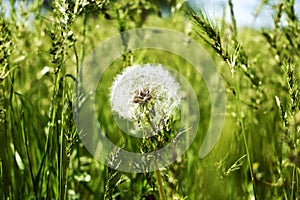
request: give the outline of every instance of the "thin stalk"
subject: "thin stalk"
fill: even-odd
[[[82,74],[82,70],[80,68],[82,65],[84,61],[85,55],[85,47],[87,31],[87,15],[85,11],[83,14],[83,29],[81,45],[80,59],[82,60],[77,59],[76,62],[77,67],[76,70],[77,79],[75,83],[76,85],[76,97],[77,97],[81,96],[79,95],[81,91]],[[76,146],[77,150],[77,159],[78,173],[80,170],[80,165],[81,167],[80,158],[80,151],[79,149],[80,147],[78,142]],[[78,101],[79,103],[79,99],[77,99],[74,101]],[[75,46],[74,44],[74,48],[75,50]],[[79,134],[78,132],[77,134]],[[78,185],[79,187],[79,184]]]
[[[228,2],[230,10],[231,19],[232,25],[233,26],[232,29],[234,42],[237,43],[237,27],[235,15],[234,13],[232,0],[228,0]]]
[[[24,144],[26,152],[29,165],[29,167],[30,175],[34,191],[35,198],[38,199],[38,189],[36,185],[36,182],[34,178],[34,172],[33,174],[32,164],[30,156],[28,147],[28,143],[27,136],[25,132],[25,123],[26,125],[25,120],[24,113],[22,110],[21,117],[21,129],[24,142]]]
[[[60,153],[59,151],[60,157],[60,195],[61,199],[66,199],[67,189],[67,184],[68,180],[67,179],[68,163],[67,162],[65,167],[64,165],[64,157],[63,150],[66,150],[66,148],[64,148],[64,135],[65,129],[64,131],[65,122],[65,118],[66,114],[64,111],[64,107],[63,109],[62,107],[61,113],[60,120],[61,118],[60,135]],[[58,84],[58,89],[62,90],[61,93],[62,91],[61,97],[62,95],[62,103],[63,107],[66,103],[65,98],[66,91],[65,90],[66,82],[65,77],[66,71],[65,67],[62,67],[61,71],[58,73],[62,73],[61,77],[62,79],[63,80],[59,79],[57,80],[60,81],[62,81],[62,88],[59,87],[59,81]],[[66,44],[66,38],[64,38],[64,44]]]
[[[235,81],[235,83],[236,99],[237,110],[240,124],[241,126],[244,143],[247,156],[247,160],[249,167],[252,184],[253,188],[254,198],[257,199],[258,199],[257,196],[256,187],[253,170],[252,165],[249,148],[248,146],[246,134],[244,124],[242,117],[240,105],[239,94],[239,82],[237,81]]]
[[[291,199],[295,199],[296,199],[296,195],[295,198],[294,197],[294,191],[296,180],[295,181],[296,177],[297,170],[296,172],[297,169],[295,164],[294,164],[292,177],[291,190]]]
[[[61,121],[60,132],[58,136],[59,140],[59,199],[64,199],[63,192],[63,158],[63,135],[64,129],[63,131],[64,122],[64,118],[63,113],[64,115],[63,109],[60,114],[61,114]],[[62,105],[64,105],[64,87],[63,85],[62,92]],[[58,88],[59,89],[60,89],[59,84],[60,79],[59,78],[57,84]],[[62,81],[65,82],[65,80]],[[62,78],[64,79],[63,76]]]
[[[60,132],[60,153],[59,151],[60,157],[60,198],[62,199],[66,199],[66,195],[67,185],[67,179],[66,177],[66,182],[64,185],[63,181],[64,177],[63,170],[64,169],[63,162],[63,148],[64,132],[63,127],[65,122],[64,121],[64,114],[65,114],[62,110],[61,115],[61,124],[62,124]],[[63,95],[62,102],[63,100],[62,105],[64,105],[65,104],[64,99],[65,92],[64,87],[63,85],[62,92],[62,97]],[[65,190],[63,194],[62,191],[64,190]],[[65,82],[65,80],[62,81]],[[65,188],[64,186],[65,184]],[[67,171],[67,168],[66,169]]]
[[[64,170],[62,176],[63,174],[64,185],[62,185],[62,186],[64,190],[64,199],[67,199],[68,178],[69,166],[70,160],[70,156],[69,152],[70,152],[71,145],[69,145],[64,148],[66,156],[66,161],[64,165],[63,162],[63,153],[62,148],[61,149],[61,163],[63,164]],[[64,111],[66,110],[63,110],[61,114],[61,119],[62,126],[61,131],[61,148],[64,147],[63,143],[64,135],[65,130],[63,130],[68,128],[66,127],[65,127],[67,122],[65,122],[65,117],[63,117],[68,115],[69,114]],[[63,84],[63,89],[62,93],[63,97],[63,106],[65,103],[65,93],[66,93],[65,89],[66,81],[64,77]]]
[[[165,193],[163,189],[162,181],[160,173],[160,169],[159,171],[156,160],[155,163],[155,170],[156,168],[155,172],[156,178],[158,185],[159,197],[160,195],[160,200],[166,200]]]
[[[3,176],[3,166],[2,162],[4,161],[0,160],[0,190],[2,194],[0,197],[0,198],[5,199],[4,189]]]
[[[244,126],[243,120],[240,117],[240,122],[242,130],[243,138],[245,146],[247,157],[247,159],[249,167],[250,173],[253,189],[255,199],[259,199],[257,197],[256,189],[256,186],[254,178],[253,167],[252,169],[252,164],[250,156],[249,148],[247,143],[247,139]]]
[[[83,15],[83,31],[82,36],[83,38],[81,44],[81,53],[80,57],[81,59],[80,64],[81,66],[84,60],[85,48],[86,35],[87,31],[87,19],[86,12],[84,12]]]

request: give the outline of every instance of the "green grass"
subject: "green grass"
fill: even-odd
[[[123,146],[125,139],[111,116],[109,100],[109,88],[113,81],[113,77],[125,66],[135,63],[161,63],[176,70],[188,80],[197,95],[201,116],[197,136],[188,151],[177,161],[160,172],[167,199],[267,199],[300,199],[300,111],[299,88],[300,22],[294,12],[294,1],[282,1],[274,6],[274,27],[260,30],[249,28],[235,28],[235,19],[240,17],[232,14],[232,23],[209,21],[205,14],[193,12],[184,7],[174,11],[169,18],[159,18],[157,4],[144,1],[127,2],[103,1],[99,3],[90,0],[86,6],[79,1],[69,2],[54,0],[54,10],[42,13],[40,1],[34,1],[26,10],[12,10],[8,18],[4,18],[3,4],[0,0],[1,11],[0,27],[0,194],[2,199],[142,199],[160,198],[154,172],[141,174],[119,172],[109,168],[95,159],[83,146],[74,123],[72,107],[76,102],[73,101],[73,89],[80,74],[79,70],[83,60],[96,45],[119,32],[133,28],[153,26],[173,29],[188,35],[204,46],[214,60],[225,84],[227,101],[225,122],[221,137],[212,152],[202,160],[197,156],[209,124],[211,102],[210,104],[208,91],[201,77],[190,64],[180,57],[167,52],[155,50],[139,50],[125,55],[113,63],[105,73],[97,91],[99,113],[98,118],[107,134],[113,131],[112,140],[116,145]],[[29,16],[33,13],[32,25],[25,23]],[[144,21],[141,12],[149,15]],[[284,19],[288,25],[280,24]]]

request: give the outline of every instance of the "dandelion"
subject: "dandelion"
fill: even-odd
[[[119,114],[120,117],[132,121],[140,120],[148,114],[148,119],[150,116],[152,124],[158,124],[160,120],[168,117],[173,114],[176,109],[180,107],[179,84],[174,79],[168,71],[164,69],[162,65],[157,65],[147,64],[143,66],[137,65],[127,67],[121,74],[116,77],[111,89],[110,99],[113,111]]]
[[[137,128],[142,130],[145,134],[141,146],[141,153],[147,152],[150,149],[154,150],[165,144],[172,135],[172,131],[168,127],[172,126],[172,117],[176,116],[177,111],[181,104],[179,93],[179,84],[174,79],[168,71],[164,69],[162,65],[155,66],[150,64],[143,65],[145,66],[136,65],[128,67],[123,71],[123,73],[117,76],[112,86],[110,97],[113,111],[119,114],[119,116],[128,120],[136,122],[138,124]],[[158,185],[160,199],[166,200],[160,173],[158,169],[157,161],[156,159],[154,164],[156,169],[155,173]],[[152,138],[149,137],[155,134],[157,137]],[[164,134],[166,130],[169,134]],[[161,155],[155,155],[158,157]]]

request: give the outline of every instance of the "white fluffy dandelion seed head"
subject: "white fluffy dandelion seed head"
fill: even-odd
[[[110,99],[113,111],[119,114],[123,118],[130,120],[133,120],[137,118],[135,110],[139,104],[133,102],[134,97],[137,95],[137,91],[147,89],[155,92],[155,97],[154,101],[155,111],[162,116],[162,114],[169,116],[173,112],[175,108],[180,106],[181,103],[179,95],[179,85],[174,79],[168,71],[164,69],[162,65],[157,65],[147,64],[143,66],[138,65],[134,65],[126,68],[122,73],[116,77],[113,83],[111,90]]]

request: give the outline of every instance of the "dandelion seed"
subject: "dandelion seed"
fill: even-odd
[[[128,67],[121,74],[116,77],[111,89],[110,99],[113,111],[119,114],[120,117],[133,121],[139,118],[143,113],[136,112],[138,109],[149,104],[153,106],[151,115],[156,117],[156,121],[160,120],[163,116],[167,116],[171,115],[175,108],[179,107],[181,102],[179,95],[179,84],[174,79],[168,71],[164,69],[162,65],[155,66],[150,64],[143,65],[145,66],[136,65]]]

